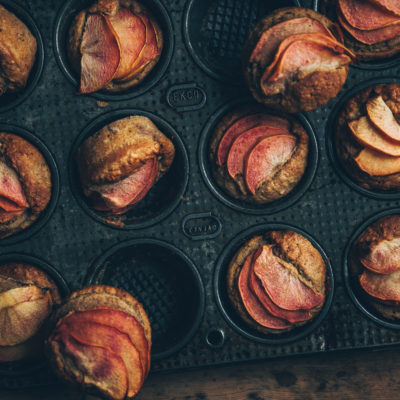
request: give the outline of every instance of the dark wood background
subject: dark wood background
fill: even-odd
[[[400,349],[393,349],[350,351],[338,353],[267,361],[255,363],[205,369],[201,370],[151,376],[146,381],[136,400],[253,400],[288,399],[292,400],[325,399],[400,399]],[[77,393],[62,385],[28,391],[0,391],[0,400],[91,400],[96,398]]]

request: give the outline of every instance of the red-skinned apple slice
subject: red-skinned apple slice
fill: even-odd
[[[396,238],[391,240],[384,240],[376,245],[371,249],[370,253],[360,259],[361,262],[365,267],[374,272],[382,274],[389,274],[398,270],[400,270],[400,238]]]
[[[246,157],[251,150],[260,140],[272,136],[277,135],[290,134],[287,130],[280,128],[274,128],[267,126],[258,126],[243,133],[237,138],[235,140],[229,150],[227,160],[227,169],[230,176],[235,179],[237,175],[244,175],[244,166]]]
[[[110,22],[105,16],[98,14],[89,14],[85,26],[80,47],[81,56],[81,70],[80,93],[85,94],[92,93],[101,89],[111,81],[120,63],[120,50],[118,40]]]
[[[371,176],[384,176],[400,172],[400,157],[395,157],[386,155],[378,151],[368,148],[364,148],[354,159],[357,164],[359,168]]]
[[[359,279],[361,287],[371,296],[383,301],[387,301],[400,302],[400,271],[397,271],[390,274],[379,274],[373,272],[368,269],[364,270]]]
[[[252,254],[247,257],[239,275],[238,282],[238,288],[244,307],[252,318],[261,325],[268,328],[281,330],[282,329],[286,329],[290,327],[291,324],[270,314],[261,304],[251,291],[249,285],[249,277],[251,269],[251,264],[253,255]]]
[[[399,0],[370,0],[377,5],[382,7],[391,12],[399,16],[400,16],[400,3],[397,1]]]
[[[114,80],[122,79],[130,73],[146,42],[146,26],[138,16],[134,14],[127,8],[121,7],[116,14],[108,17],[115,32],[118,38],[120,49],[120,62],[116,71],[113,77]]]
[[[264,289],[272,301],[278,306],[286,310],[309,310],[319,305],[324,300],[324,296],[317,293],[300,281],[300,279],[292,273],[289,267],[285,266],[285,262],[273,254],[274,245],[264,245],[258,250],[254,256],[254,273],[260,281]]]
[[[397,141],[400,141],[400,125],[395,118],[391,110],[380,95],[369,100],[366,105],[368,116],[370,121],[379,131],[390,139]]]
[[[29,206],[26,199],[23,189],[18,177],[17,173],[11,168],[7,166],[4,162],[0,162],[0,206],[6,211],[16,211],[27,208]]]
[[[296,146],[297,138],[292,135],[275,135],[263,139],[255,145],[248,155],[247,159],[245,162],[245,178],[246,184],[250,192],[254,194],[260,185],[279,168],[285,164],[290,158]]]
[[[142,365],[146,375],[148,374],[150,367],[150,349],[143,328],[137,320],[133,317],[124,312],[110,308],[103,307],[97,309],[85,311],[75,311],[63,318],[59,323],[61,324],[65,321],[68,323],[79,323],[79,321],[92,322],[98,323],[112,327],[128,335],[131,341],[135,346],[139,352]]]
[[[381,134],[369,121],[367,117],[361,117],[357,120],[349,121],[348,125],[356,140],[360,142],[363,145],[388,155],[397,157],[400,156],[400,143],[394,141]]]
[[[302,310],[294,311],[285,310],[277,306],[270,298],[263,288],[261,283],[258,279],[254,273],[254,263],[252,263],[249,279],[250,288],[262,305],[267,309],[269,313],[281,319],[294,323],[305,321],[312,318],[311,312]]]
[[[144,379],[144,372],[141,365],[139,352],[131,341],[128,335],[112,327],[95,322],[83,321],[76,321],[72,322],[70,319],[66,319],[58,328],[59,333],[63,331],[71,335],[82,343],[89,346],[102,347],[121,357],[125,365],[128,378],[128,389],[127,396],[131,397],[135,396],[142,386]]]
[[[387,11],[369,1],[361,0],[338,0],[338,7],[346,21],[354,28],[361,30],[371,30],[378,29],[397,22],[399,18]]]
[[[256,114],[252,114],[235,121],[227,130],[219,142],[217,154],[217,163],[220,167],[227,161],[228,153],[233,142],[243,133],[251,129],[261,125],[279,128],[289,131],[290,127],[290,124],[288,120],[275,116],[260,113]]]
[[[121,400],[125,399],[128,388],[128,380],[126,368],[124,362],[118,355],[107,349],[102,347],[90,346],[65,333],[57,332],[52,339],[59,345],[63,358],[69,358],[73,361],[72,366],[70,362],[64,362],[58,367],[66,372],[67,375],[72,376],[79,382],[90,387],[95,387],[114,400]],[[57,360],[59,364],[63,360]]]

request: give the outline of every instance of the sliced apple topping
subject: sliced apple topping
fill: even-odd
[[[400,172],[400,157],[389,156],[384,154],[380,152],[369,148],[365,148],[355,157],[355,161],[359,168],[371,176],[384,176]]]

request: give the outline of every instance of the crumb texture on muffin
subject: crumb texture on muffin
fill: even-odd
[[[291,330],[306,323],[318,315],[325,301],[327,287],[326,266],[319,251],[303,236],[293,231],[272,231],[252,238],[242,245],[229,264],[227,275],[227,290],[229,298],[233,307],[240,317],[251,327],[262,333],[278,333]]]

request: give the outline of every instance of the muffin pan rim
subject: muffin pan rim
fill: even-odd
[[[75,138],[70,148],[67,162],[69,186],[74,198],[82,210],[89,216],[96,221],[110,228],[125,231],[143,229],[155,225],[170,216],[179,205],[188,187],[190,171],[189,158],[185,143],[172,125],[162,117],[148,110],[132,108],[122,108],[109,111],[98,115],[86,124],[86,125]],[[108,223],[94,211],[90,207],[81,194],[77,185],[80,181],[74,179],[79,177],[77,169],[75,156],[77,150],[84,140],[97,132],[93,130],[102,122],[102,128],[114,121],[135,115],[148,117],[160,130],[159,125],[160,124],[167,128],[168,134],[162,131],[168,138],[172,137],[175,150],[175,158],[178,150],[182,158],[184,173],[183,181],[179,185],[179,190],[175,195],[174,201],[157,216],[138,223],[120,226]],[[164,176],[159,179],[164,179]]]
[[[43,156],[50,170],[51,176],[51,197],[49,203],[35,222],[23,230],[0,240],[0,250],[2,246],[12,245],[30,238],[45,226],[52,216],[58,204],[61,188],[61,182],[59,169],[55,158],[53,154],[46,144],[38,136],[26,129],[17,125],[7,124],[0,122],[0,132],[14,134],[26,140],[34,146]]]
[[[248,98],[245,99],[235,100],[225,103],[217,108],[202,128],[198,143],[197,157],[200,171],[204,182],[211,193],[215,197],[226,206],[242,213],[256,215],[270,215],[284,210],[292,206],[300,200],[310,188],[314,180],[318,169],[320,154],[319,139],[311,122],[307,116],[301,113],[295,114],[287,114],[292,118],[296,119],[305,130],[309,138],[308,157],[307,165],[302,177],[292,190],[285,196],[272,202],[257,205],[234,199],[221,188],[220,188],[215,180],[209,167],[209,145],[210,139],[217,125],[226,114],[239,106],[245,106],[251,104],[258,104],[253,102]],[[275,112],[264,106],[267,114],[270,111]]]
[[[133,99],[144,94],[158,84],[166,73],[171,62],[175,47],[175,39],[174,28],[170,14],[168,10],[160,0],[143,0],[147,9],[148,8],[147,1],[153,2],[163,19],[162,21],[158,21],[161,27],[166,26],[168,32],[163,31],[163,46],[161,55],[156,64],[144,79],[136,85],[133,86],[120,92],[108,92],[104,90],[97,91],[89,94],[83,94],[80,96],[88,96],[100,101],[115,102],[129,100]],[[68,60],[68,56],[64,57],[61,48],[66,47],[66,43],[63,43],[62,28],[64,20],[72,3],[78,0],[66,0],[59,8],[56,14],[52,36],[52,41],[54,56],[58,66],[69,83],[77,90],[79,82]]]
[[[349,239],[343,252],[342,264],[343,264],[342,272],[348,296],[357,309],[365,316],[385,328],[396,330],[400,330],[400,320],[397,322],[388,320],[382,316],[381,317],[377,311],[370,310],[368,306],[367,307],[357,293],[357,287],[355,290],[354,285],[351,281],[353,278],[349,269],[348,257],[353,244],[366,228],[381,218],[392,215],[400,215],[400,207],[393,207],[395,208],[390,208],[369,216],[360,224],[354,229]],[[360,287],[358,290],[362,290]]]
[[[84,282],[85,286],[96,284],[95,281],[96,277],[103,266],[108,259],[119,251],[133,246],[148,245],[152,245],[161,247],[175,254],[181,258],[191,275],[198,291],[198,295],[197,314],[190,328],[180,341],[170,348],[159,353],[152,353],[151,360],[156,361],[166,358],[178,352],[189,342],[199,329],[204,316],[206,302],[205,287],[202,277],[197,266],[185,252],[174,245],[166,241],[154,238],[146,237],[127,239],[115,244],[107,249],[93,261],[88,269]]]
[[[318,241],[305,231],[293,225],[282,222],[273,222],[254,225],[240,232],[235,236],[226,244],[216,260],[213,277],[213,289],[214,299],[218,309],[223,318],[233,330],[249,340],[264,344],[275,345],[280,345],[287,344],[302,339],[318,328],[328,315],[333,301],[335,289],[335,281],[333,269],[329,257]],[[289,230],[298,233],[306,238],[318,251],[321,255],[326,266],[326,287],[328,292],[326,295],[324,304],[320,311],[311,321],[288,332],[264,334],[248,327],[243,320],[243,327],[239,326],[235,321],[241,318],[235,314],[235,310],[227,311],[224,305],[223,294],[220,293],[221,280],[226,280],[226,274],[227,266],[234,255],[246,241],[257,235],[278,230]],[[235,315],[232,319],[231,314]]]
[[[18,106],[28,98],[33,92],[41,78],[43,72],[45,61],[46,52],[45,51],[43,39],[41,32],[31,14],[18,4],[11,0],[0,0],[0,5],[3,5],[6,9],[14,14],[25,24],[36,40],[37,46],[35,61],[29,75],[27,85],[20,91],[20,95],[5,106],[0,106],[0,114],[10,110]],[[33,77],[31,77],[32,73],[36,67],[36,71]],[[8,95],[7,91],[2,97]],[[28,81],[32,78],[31,82]]]

